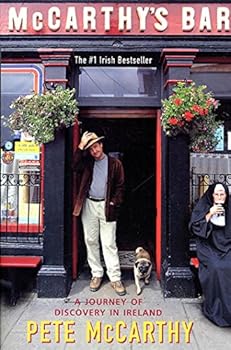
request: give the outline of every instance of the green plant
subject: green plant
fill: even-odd
[[[36,143],[46,143],[54,140],[56,130],[64,127],[68,128],[74,124],[76,120],[76,115],[78,111],[77,102],[75,96],[75,89],[65,89],[58,85],[55,89],[40,95],[36,94],[25,96],[21,96],[12,102],[10,108],[14,110],[7,119],[4,117],[6,125],[13,131],[18,130],[29,133],[29,134],[34,137]]]
[[[173,89],[173,93],[169,98],[162,100],[162,113],[161,120],[163,129],[167,136],[175,136],[179,134],[188,134],[190,139],[190,147],[192,151],[199,152],[207,152],[213,150],[219,141],[219,139],[216,132],[219,126],[223,123],[217,119],[216,110],[220,102],[214,99],[212,92],[205,92],[208,86],[204,85],[196,86],[195,82],[190,83],[186,82],[178,82],[176,86]]]

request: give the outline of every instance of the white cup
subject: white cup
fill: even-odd
[[[217,213],[212,216],[210,221],[215,225],[217,226],[224,227],[225,225],[225,210],[222,204],[220,203],[215,204],[223,209],[221,212]]]

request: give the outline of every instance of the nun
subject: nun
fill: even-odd
[[[203,314],[211,321],[215,324],[221,327],[231,327],[231,200],[228,188],[225,184],[219,183],[212,184],[200,199],[193,210],[189,225],[190,231],[196,236],[197,255],[200,263],[199,268],[199,278],[202,289],[204,299],[202,307]]]

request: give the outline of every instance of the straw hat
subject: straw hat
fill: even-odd
[[[90,147],[95,143],[101,140],[102,139],[104,139],[104,136],[100,136],[100,137],[95,133],[92,132],[92,135],[87,144],[85,145],[84,150],[88,149]]]

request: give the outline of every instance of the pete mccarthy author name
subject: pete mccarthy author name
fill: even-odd
[[[124,320],[119,320],[112,324],[98,320],[94,322],[88,320],[85,324],[85,342],[95,344],[104,344],[116,343],[120,344],[125,343],[132,344],[139,343],[144,344],[151,343],[166,344],[171,343],[180,344],[186,344],[191,342],[191,337],[194,323],[193,321],[179,320],[173,321],[159,320],[154,322],[146,320],[141,322],[133,321],[128,324]],[[27,343],[33,343],[33,341],[39,342],[43,344],[72,343],[77,343],[81,340],[78,336],[78,329],[84,325],[80,324],[73,320],[43,320],[39,322],[32,320],[27,320],[27,331],[26,333]]]

